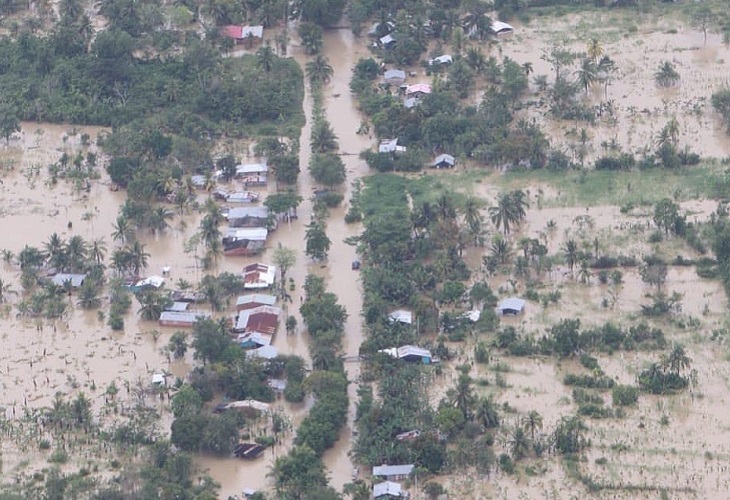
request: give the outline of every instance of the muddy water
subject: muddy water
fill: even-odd
[[[605,54],[615,61],[618,67],[617,75],[606,90],[599,82],[580,97],[593,106],[611,100],[615,111],[612,119],[605,113],[596,128],[575,122],[557,122],[547,119],[544,108],[535,109],[531,116],[546,124],[554,145],[561,144],[565,149],[575,151],[579,143],[573,131],[586,127],[589,133],[587,161],[605,153],[601,143],[615,140],[627,151],[636,152],[646,146],[653,147],[657,134],[671,117],[675,116],[680,124],[680,146],[689,145],[691,149],[703,156],[722,157],[730,154],[730,141],[720,120],[708,101],[712,93],[726,86],[728,81],[724,63],[730,59],[730,49],[723,44],[721,35],[709,33],[705,44],[702,33],[667,16],[643,19],[640,28],[631,33],[629,27],[636,24],[635,13],[612,11],[594,11],[589,17],[567,16],[547,22],[536,21],[528,25],[518,27],[513,37],[500,39],[496,51],[520,63],[531,62],[535,75],[547,75],[549,83],[554,80],[554,69],[541,56],[556,46],[584,54],[588,40],[595,37],[602,46]],[[654,82],[654,74],[664,61],[670,61],[681,76],[681,83],[675,89],[659,89]],[[575,79],[575,74],[567,74],[568,79]],[[530,92],[538,93],[533,84]]]

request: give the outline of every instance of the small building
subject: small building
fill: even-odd
[[[151,380],[152,384],[158,386],[166,386],[166,375],[163,373],[159,373],[159,372],[153,374]]]
[[[379,41],[381,46],[386,49],[391,47],[394,46],[397,41],[393,34],[389,34],[380,38]]]
[[[263,26],[248,26],[228,25],[220,28],[219,33],[225,37],[234,39],[236,43],[240,43],[247,41],[257,42],[263,40]]]
[[[452,64],[453,60],[452,56],[450,55],[445,54],[434,58],[429,60],[428,63],[430,66],[439,65]]]
[[[388,481],[406,480],[413,472],[414,468],[414,464],[408,464],[404,465],[382,465],[373,467],[373,476],[384,478]]]
[[[229,228],[224,235],[222,242],[223,244],[223,254],[229,256],[236,255],[251,256],[263,252],[268,235],[268,229],[261,227],[250,227],[248,228]]]
[[[251,350],[246,352],[246,357],[257,358],[261,358],[267,360],[272,360],[278,356],[278,349],[275,347],[270,345],[266,345]]]
[[[50,278],[52,283],[57,286],[65,287],[68,282],[71,288],[78,288],[82,286],[86,278],[87,274],[78,274],[58,273]]]
[[[380,141],[378,152],[381,153],[393,153],[404,152],[406,151],[406,147],[398,145],[398,137],[393,139],[384,139]]]
[[[206,185],[206,176],[198,174],[190,176],[190,181],[193,186],[198,189],[204,189]]]
[[[452,155],[446,154],[440,154],[434,161],[431,165],[432,168],[440,169],[443,168],[453,168],[455,165],[455,159]]]
[[[391,348],[379,350],[379,352],[387,354],[394,358],[403,360],[409,362],[419,362],[423,364],[431,364],[433,358],[429,350],[411,345],[407,345],[396,348]]]
[[[377,499],[380,498],[401,498],[403,494],[401,484],[389,481],[386,481],[381,483],[373,485],[373,498]]]
[[[415,84],[407,86],[405,91],[406,95],[411,96],[423,96],[431,93],[432,89],[430,85],[423,83],[418,83],[420,84]]]
[[[241,400],[221,403],[216,406],[213,411],[215,413],[221,413],[228,410],[251,410],[260,413],[266,413],[270,411],[271,407],[268,403],[263,402],[251,399],[246,400]]]
[[[236,304],[236,310],[240,312],[247,309],[253,309],[262,306],[272,306],[276,303],[276,298],[274,295],[266,294],[251,294],[247,295],[244,295],[237,297]]]
[[[235,228],[245,227],[252,228],[268,227],[269,217],[269,210],[265,207],[249,206],[247,207],[236,207],[232,208],[228,211],[227,218],[230,227]]]
[[[133,284],[129,287],[132,292],[135,293],[143,290],[152,288],[157,289],[161,288],[165,282],[165,278],[158,276],[151,276],[140,280]]]
[[[235,446],[233,453],[236,458],[249,459],[254,459],[259,457],[264,453],[265,447],[257,443],[240,443]]]
[[[237,192],[226,193],[224,198],[226,202],[234,204],[255,203],[259,201],[260,197],[259,193],[254,192],[250,191],[239,191]]]
[[[270,345],[272,341],[272,335],[259,332],[247,332],[238,335],[235,340],[243,349],[250,349]]]
[[[501,301],[498,305],[497,310],[502,315],[510,315],[515,316],[523,313],[526,301],[515,297],[511,297]]]
[[[514,27],[509,24],[505,22],[499,21],[494,21],[491,27],[492,30],[497,36],[510,34],[514,33]]]
[[[159,319],[160,326],[177,327],[192,327],[196,321],[201,318],[207,318],[211,316],[209,312],[197,311],[187,311],[183,312],[171,311],[163,311]]]
[[[393,323],[393,322],[397,322],[405,324],[411,325],[413,320],[413,315],[411,311],[403,310],[396,310],[389,314],[389,321]]]
[[[258,263],[245,266],[243,273],[244,283],[244,289],[264,289],[273,286],[276,278],[276,267],[269,265]]]
[[[370,37],[377,37],[380,32],[390,33],[395,27],[394,23],[390,21],[387,21],[384,27],[381,32],[380,23],[378,22],[374,23],[369,30],[367,34]]]
[[[187,311],[190,304],[190,302],[184,301],[176,301],[166,308],[165,311],[178,312],[183,312]]]
[[[241,177],[254,174],[264,174],[268,173],[268,166],[266,162],[260,162],[262,163],[244,164],[240,164],[236,166],[236,176]]]
[[[384,80],[387,84],[400,86],[405,82],[406,78],[406,72],[402,70],[398,69],[391,69],[384,72]]]
[[[406,109],[411,109],[415,107],[420,104],[421,101],[419,97],[415,96],[410,96],[404,98],[403,104]]]
[[[281,313],[281,309],[278,307],[266,305],[240,311],[233,330],[238,333],[243,332],[247,333],[252,332],[257,332],[268,335],[273,335],[276,331]]]

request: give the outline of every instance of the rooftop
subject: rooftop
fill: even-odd
[[[408,475],[412,473],[414,468],[414,464],[409,464],[405,465],[385,465],[377,466],[373,467],[373,476],[385,476],[404,475]]]

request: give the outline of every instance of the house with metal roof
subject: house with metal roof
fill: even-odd
[[[397,322],[410,325],[413,321],[413,315],[411,311],[403,310],[397,310],[390,313],[388,317],[390,322]]]
[[[392,85],[399,85],[403,84],[406,79],[406,73],[404,70],[396,69],[385,70],[384,76],[383,74],[385,83]]]
[[[380,483],[373,486],[373,498],[377,499],[387,497],[395,498],[399,498],[403,496],[402,488],[400,484],[390,481],[387,481]]]
[[[382,465],[373,467],[373,476],[385,478],[387,481],[391,481],[407,479],[413,472],[414,468],[414,464],[407,464],[405,465]]]
[[[511,315],[515,316],[523,313],[526,302],[525,300],[514,297],[510,297],[499,302],[497,309],[500,314],[505,315]]]
[[[256,308],[262,306],[272,306],[276,303],[276,298],[274,295],[266,294],[250,294],[246,295],[238,296],[236,302],[236,310],[239,311]]]
[[[262,289],[272,287],[276,278],[276,267],[269,265],[258,263],[245,266],[243,273],[244,283],[244,289]]]
[[[163,311],[160,316],[159,321],[160,326],[181,327],[191,327],[201,318],[207,318],[211,316],[210,312],[198,311],[185,311],[181,312],[177,311]]]
[[[406,151],[406,147],[398,145],[398,137],[393,139],[384,139],[380,141],[378,152],[381,153],[393,153],[404,152]]]
[[[258,228],[268,227],[269,217],[269,210],[264,206],[246,206],[244,207],[235,207],[230,209],[225,217],[227,218],[230,227],[237,228],[241,227]]]

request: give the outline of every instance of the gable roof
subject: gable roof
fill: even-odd
[[[236,302],[236,306],[243,306],[251,304],[266,305],[272,306],[276,303],[276,298],[274,295],[266,294],[250,294],[238,296]]]
[[[263,26],[259,25],[254,26],[243,26],[241,30],[241,37],[245,39],[246,37],[251,36],[257,38],[263,38]]]
[[[500,21],[494,21],[491,28],[495,33],[500,34],[504,34],[513,32],[514,28],[510,24]]]
[[[432,164],[432,166],[437,166],[443,163],[445,163],[451,166],[455,166],[455,159],[452,155],[446,154],[442,154],[437,157],[436,158]]]
[[[242,310],[239,314],[236,324],[236,330],[248,332],[257,332],[272,335],[276,330],[281,312],[279,307],[263,305],[255,308]]]
[[[237,240],[265,241],[268,235],[268,231],[266,228],[256,227],[249,228],[228,228],[224,234],[224,239]]]
[[[406,89],[406,94],[420,93],[429,94],[432,92],[431,85],[423,83],[419,83],[417,84],[409,85]]]
[[[390,313],[388,317],[391,322],[398,322],[411,325],[413,320],[413,315],[411,311],[403,310],[397,310]]]
[[[236,207],[232,208],[228,211],[227,218],[230,221],[235,219],[252,218],[264,218],[264,219],[268,217],[268,209],[264,206],[247,206],[245,207]]]
[[[434,58],[429,60],[429,65],[440,64],[448,64],[453,62],[453,59],[451,55],[446,54]]]
[[[400,484],[394,482],[388,481],[383,482],[373,486],[373,495],[375,499],[380,497],[390,495],[388,496],[400,497],[402,492],[402,488]]]
[[[498,308],[501,311],[506,310],[510,310],[523,311],[526,301],[515,297],[509,297],[511,298],[504,299],[499,303]]]
[[[65,282],[70,282],[70,286],[74,288],[78,288],[83,284],[87,274],[77,274],[59,273],[51,277],[51,281],[58,286],[65,286]]]
[[[239,175],[251,174],[260,173],[264,173],[268,172],[268,167],[266,161],[261,163],[247,164],[241,164],[236,166],[236,174]]]
[[[255,263],[245,267],[243,272],[245,289],[266,288],[270,286],[274,283],[276,274],[276,267],[259,263]]]

